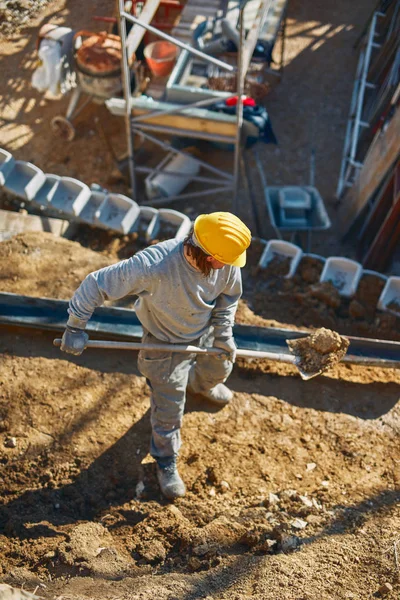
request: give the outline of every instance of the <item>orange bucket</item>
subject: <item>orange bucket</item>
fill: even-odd
[[[144,50],[144,54],[147,64],[154,75],[158,77],[162,77],[170,74],[173,68],[179,48],[170,42],[162,40],[163,41],[156,41],[146,46]]]

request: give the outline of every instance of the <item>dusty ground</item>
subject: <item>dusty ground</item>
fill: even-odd
[[[180,469],[188,487],[188,495],[171,506],[159,494],[153,464],[149,457],[149,390],[136,368],[136,358],[123,352],[89,351],[74,359],[52,347],[53,334],[2,328],[0,334],[0,580],[53,599],[140,600],[251,599],[290,600],[399,598],[400,589],[394,546],[400,539],[399,371],[338,365],[324,376],[303,383],[292,367],[265,361],[236,364],[230,383],[236,395],[232,404],[218,411],[189,397],[184,422]],[[328,199],[332,218],[335,214],[333,198],[355,62],[351,47],[373,2],[291,2],[288,35],[288,63],[283,82],[271,94],[269,107],[281,145],[278,153],[269,146],[264,155],[268,177],[277,183],[301,182],[308,163],[309,132],[313,126],[317,145],[317,182]],[[89,3],[54,1],[10,41],[3,41],[1,124],[1,144],[21,158],[34,161],[45,170],[107,185],[113,162],[94,132],[94,116],[99,116],[117,148],[123,149],[122,123],[108,116],[103,107],[92,107],[77,122],[79,134],[73,145],[64,144],[50,135],[47,122],[67,104],[46,102],[28,86],[33,64],[34,33],[42,20],[67,22],[74,18],[89,26],[92,14],[108,14],[110,2]],[[399,339],[399,321],[384,318],[375,311],[377,282],[366,282],[353,308],[337,298],[332,288],[314,288],[318,265],[305,263],[291,282],[274,273],[255,274],[257,247],[244,274],[247,301],[238,310],[238,322],[263,325],[329,327],[344,333]],[[86,273],[116,261],[135,249],[129,240],[111,240],[82,229],[74,241],[27,233],[0,244],[0,291],[68,299]],[[339,247],[336,228],[318,246],[327,256]],[[213,208],[229,207],[224,198],[212,203]],[[124,191],[124,183],[114,183],[113,190]],[[187,210],[197,210],[203,206],[188,203]]]
[[[393,586],[393,599],[399,590],[393,552],[400,525],[399,502],[399,371],[338,365],[325,376],[303,384],[292,367],[264,361],[238,364],[230,381],[236,400],[220,412],[189,397],[184,423],[180,468],[190,493],[171,507],[160,497],[149,452],[149,390],[137,371],[135,358],[121,352],[90,351],[75,360],[52,348],[52,334],[3,329],[1,340],[0,388],[2,507],[0,514],[2,580],[34,590],[38,584],[44,597],[79,598],[226,598],[368,598],[386,581]],[[77,242],[55,238],[50,234],[22,234],[0,245],[3,291],[68,299],[87,272],[114,262],[118,256],[85,249]],[[237,321],[265,325],[274,323],[256,315],[243,302]]]

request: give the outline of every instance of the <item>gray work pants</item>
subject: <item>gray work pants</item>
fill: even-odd
[[[232,370],[232,361],[212,355],[203,355],[141,350],[138,359],[138,369],[147,380],[152,392],[151,399],[151,415],[152,435],[150,453],[154,458],[159,459],[176,456],[181,446],[181,438],[180,431],[184,410],[189,371],[192,365],[195,364],[194,391],[199,393],[208,391],[219,383],[225,382]],[[210,348],[213,344],[213,329],[211,328],[202,338],[192,341],[193,345]],[[145,330],[142,340],[143,343],[161,343],[158,339]]]

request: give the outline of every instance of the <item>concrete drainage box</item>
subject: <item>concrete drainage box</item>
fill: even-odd
[[[106,228],[104,224],[96,221],[95,217],[96,213],[100,208],[106,199],[108,193],[99,191],[91,191],[90,197],[83,208],[79,214],[79,220],[91,225],[95,225],[101,228]]]
[[[15,160],[10,152],[6,151],[7,150],[0,149],[0,185],[3,186],[7,177],[14,167],[15,163]]]
[[[56,188],[55,188],[51,198],[50,204],[52,208],[55,208],[68,215],[77,216],[82,210],[90,196],[90,190],[87,185],[75,179],[67,177],[61,177]]]
[[[292,243],[280,240],[271,240],[267,242],[258,264],[260,268],[267,268],[269,264],[275,259],[289,259],[288,273],[283,277],[288,278],[293,277],[303,253],[301,248]]]
[[[42,209],[48,209],[53,196],[56,189],[60,181],[61,177],[56,175],[50,174],[45,174],[45,180],[42,186],[38,191],[32,200],[32,204],[36,205]]]
[[[5,178],[4,186],[5,190],[16,195],[24,200],[31,201],[45,182],[45,176],[42,170],[30,163],[23,161],[15,161],[12,169],[10,170]]]
[[[173,197],[179,194],[199,172],[200,168],[200,163],[194,158],[188,155],[178,154],[171,152],[156,166],[156,173],[151,173],[145,180],[146,196],[151,200],[159,198],[164,198]]]
[[[168,237],[168,231],[172,231],[171,232],[170,238],[174,238],[179,240],[183,240],[187,235],[191,228],[191,220],[184,214],[179,212],[172,209],[159,209],[160,227],[164,226],[166,230],[166,235],[162,237]]]
[[[127,234],[131,230],[138,219],[139,219],[140,209],[136,202],[125,196],[120,194],[108,194],[105,198],[103,202],[95,213],[95,224],[99,224],[123,234]]]
[[[362,274],[362,265],[355,261],[341,257],[329,257],[326,261],[320,278],[320,282],[331,282],[334,287],[338,290],[340,295],[350,297],[355,294],[358,284]]]
[[[400,318],[400,277],[391,276],[393,277],[389,277],[378,301],[378,308],[385,311],[390,312]]]

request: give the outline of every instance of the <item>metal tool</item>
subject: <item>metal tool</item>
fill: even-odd
[[[218,355],[225,354],[222,350],[215,348],[202,348],[190,345],[168,344],[147,344],[131,342],[108,341],[100,340],[90,340],[87,344],[86,348],[97,348],[117,350],[145,350],[164,351],[184,353],[209,354]],[[282,362],[296,366],[303,380],[308,380],[320,374],[322,370],[311,372],[306,372],[300,365],[300,361],[299,357],[288,354],[262,351],[257,351],[242,349],[237,349],[236,356],[241,358],[266,359],[278,362]],[[53,342],[54,346],[61,347],[61,338],[56,338]]]

